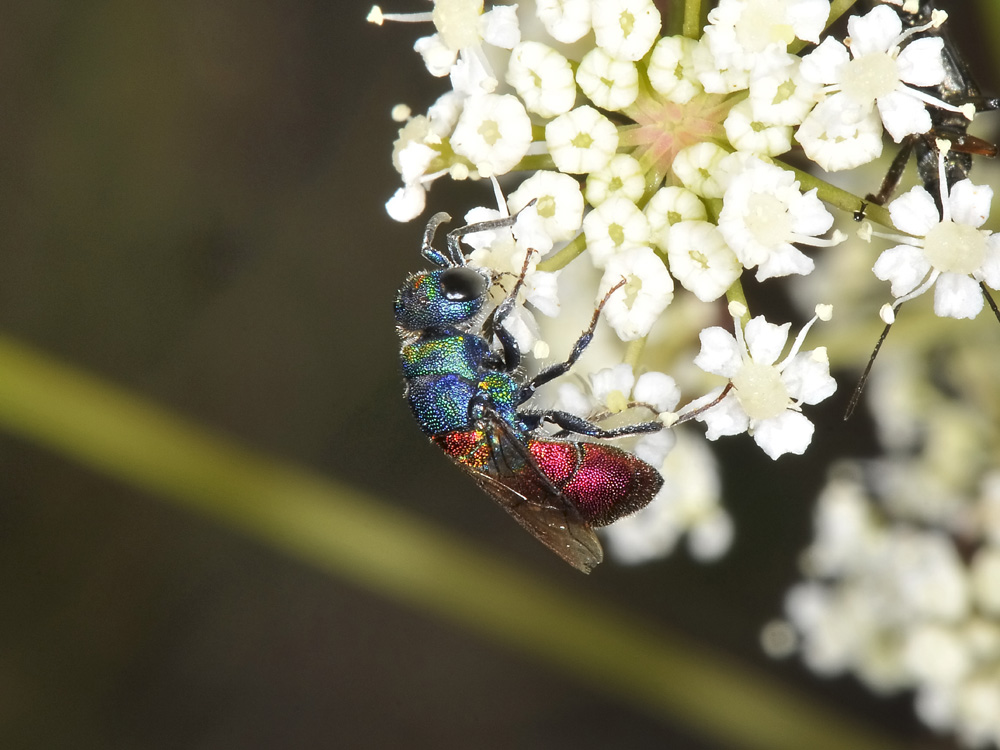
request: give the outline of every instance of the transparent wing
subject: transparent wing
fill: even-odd
[[[488,416],[481,423],[488,442],[490,460],[482,470],[455,461],[468,472],[482,489],[495,500],[524,528],[568,563],[582,572],[588,573],[603,560],[603,550],[595,533],[576,508],[553,484],[541,470],[523,443],[500,417]]]

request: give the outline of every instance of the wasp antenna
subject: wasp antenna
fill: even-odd
[[[892,322],[888,322],[885,327],[876,344],[868,362],[857,384],[846,409],[843,420],[846,421],[851,417],[855,410],[878,353],[886,338],[892,325]]]
[[[985,297],[998,322],[1000,322],[1000,310],[997,305],[984,282],[980,282],[980,286]]]

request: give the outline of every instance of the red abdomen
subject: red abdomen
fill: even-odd
[[[629,453],[610,445],[597,443],[528,439],[528,448],[542,472],[576,507],[585,520],[594,526],[604,526],[644,508],[655,496],[663,484],[663,478],[653,467]]]

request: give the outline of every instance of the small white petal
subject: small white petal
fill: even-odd
[[[891,285],[890,289],[893,297],[902,297],[915,289],[927,276],[931,269],[930,265],[921,249],[908,245],[900,245],[884,251],[876,261],[872,269],[875,276],[884,281],[890,281]]]
[[[814,430],[814,426],[811,421],[799,412],[787,410],[777,417],[770,419],[763,420],[754,426],[753,439],[769,457],[775,460],[786,453],[803,454],[811,441]]]
[[[897,12],[881,4],[864,16],[851,16],[848,20],[848,34],[851,40],[851,53],[855,59],[871,53],[886,53],[896,41],[902,30],[902,25]]]
[[[675,380],[671,377],[661,372],[652,371],[644,373],[638,378],[632,391],[635,400],[652,405],[659,413],[673,410],[679,402],[681,394]]]
[[[936,36],[932,37],[928,36],[912,40],[902,49],[896,59],[899,70],[901,80],[916,87],[930,87],[940,85],[944,80],[946,75],[942,59],[943,39]]]
[[[781,378],[792,398],[799,402],[812,405],[821,402],[833,394],[836,390],[836,381],[829,375],[829,361],[817,359],[811,352],[800,352],[783,367],[781,374]]]
[[[932,128],[932,122],[925,104],[905,91],[897,90],[879,98],[876,103],[884,128],[898,144],[906,135],[926,133]]]
[[[735,397],[729,395],[720,402],[698,415],[695,419],[706,425],[706,439],[715,440],[723,436],[740,434],[749,430],[749,418]],[[721,389],[713,395],[718,396]]]
[[[972,319],[978,316],[983,307],[984,303],[982,292],[977,282],[969,276],[952,273],[942,273],[935,283],[934,308],[935,314],[941,317],[948,317],[960,319]]]
[[[993,189],[989,186],[976,186],[970,180],[966,179],[960,181],[953,185],[946,201],[952,220],[958,223],[965,224],[978,228],[988,219],[993,197]]]
[[[898,229],[916,237],[926,236],[928,232],[940,222],[940,214],[934,200],[928,192],[921,186],[916,186],[905,193],[888,205],[888,209],[893,225]]]
[[[1000,235],[992,234],[987,239],[987,247],[983,263],[980,269],[979,276],[980,280],[984,281],[989,287],[996,290],[1000,289]]]
[[[734,377],[739,371],[743,364],[742,349],[733,335],[721,327],[714,326],[702,330],[699,335],[701,346],[701,350],[694,360],[695,365],[706,372],[729,378]]]
[[[762,316],[758,316],[751,319],[745,326],[744,335],[750,357],[757,365],[773,365],[778,359],[784,349],[791,323],[776,325],[769,322]]]

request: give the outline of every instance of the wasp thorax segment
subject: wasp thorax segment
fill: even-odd
[[[883,52],[874,52],[859,57],[850,61],[847,66],[848,70],[842,81],[842,91],[858,103],[870,105],[878,99],[887,95],[899,86],[900,78],[899,67],[895,59]]]
[[[981,231],[967,224],[961,224],[950,221],[943,221],[929,231],[924,239],[924,251],[927,258],[934,268],[944,273],[972,274],[982,266],[987,248],[986,239]]]
[[[763,420],[777,417],[787,408],[791,400],[787,389],[781,379],[779,371],[776,367],[747,361],[732,379],[732,383],[739,401],[750,418],[754,420]]]

